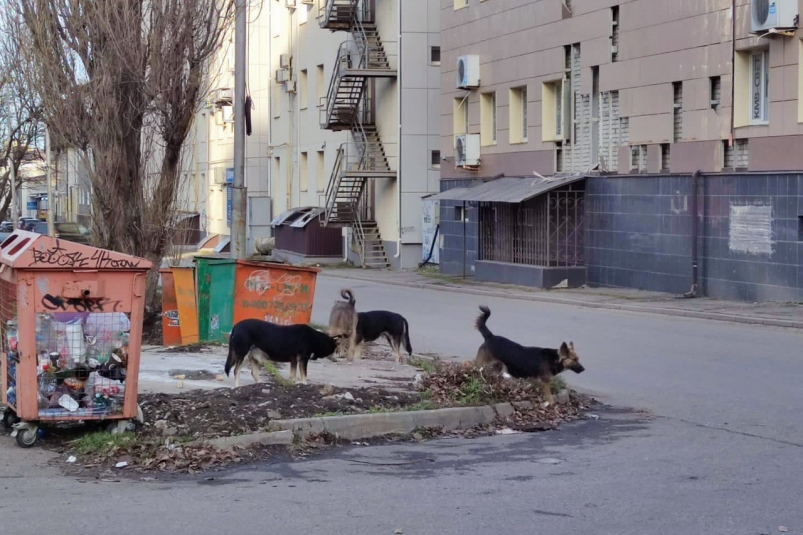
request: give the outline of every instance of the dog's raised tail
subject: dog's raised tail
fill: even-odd
[[[477,319],[475,323],[475,327],[482,335],[485,340],[493,336],[492,332],[487,328],[486,323],[491,314],[490,310],[486,305],[482,305],[479,307],[482,313]]]
[[[349,305],[354,306],[356,301],[353,295],[353,291],[352,290],[347,288],[348,289],[342,289],[340,294],[342,298],[347,300],[349,304]]]
[[[408,355],[412,356],[412,349],[409,336],[409,327],[408,323],[406,319],[404,319],[404,338],[405,348],[408,353]]]

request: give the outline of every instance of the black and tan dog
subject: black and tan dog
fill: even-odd
[[[350,357],[353,355],[356,342],[356,330],[358,318],[355,306],[355,299],[351,289],[342,289],[340,295],[345,301],[336,301],[330,313],[328,333],[331,336],[339,336],[337,352],[342,356],[344,353]]]
[[[567,345],[564,341],[559,349],[555,349],[523,346],[504,337],[493,334],[485,324],[492,313],[487,306],[479,306],[482,313],[477,319],[475,325],[484,338],[483,344],[479,347],[475,360],[476,365],[482,367],[489,367],[515,378],[538,378],[541,384],[542,393],[550,404],[555,404],[550,388],[550,384],[553,377],[568,369],[578,374],[584,372],[584,367],[580,364],[578,356],[574,349],[573,341]]]
[[[291,366],[291,379],[295,384],[297,370],[300,370],[301,384],[307,384],[307,367],[309,360],[328,357],[334,353],[338,339],[307,325],[301,324],[285,326],[275,324],[257,319],[245,319],[234,325],[229,338],[229,351],[225,366],[226,376],[233,367],[235,387],[239,387],[239,372],[247,359],[254,380],[258,383],[261,366],[268,360],[275,362],[289,362]]]
[[[390,345],[398,363],[402,362],[401,349],[403,344],[409,356],[413,354],[409,337],[409,328],[407,320],[400,314],[393,312],[381,310],[376,311],[359,312],[356,328],[356,343],[355,354],[356,358],[360,357],[364,343],[376,341],[380,336],[384,336]],[[353,357],[348,360],[353,361]]]

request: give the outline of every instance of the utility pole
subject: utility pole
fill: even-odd
[[[17,196],[16,175],[12,159],[11,157],[8,158],[9,172],[9,176],[11,187],[11,215],[12,229],[15,230],[18,228]]]
[[[51,144],[48,124],[45,125],[46,145],[46,174],[48,198],[47,217],[47,222],[48,236],[53,237],[55,233],[54,230],[54,225],[53,210],[54,202],[52,176],[51,161]]]
[[[232,186],[232,216],[230,242],[230,257],[236,259],[243,259],[247,257],[246,244],[246,227],[247,195],[244,182],[245,160],[245,116],[246,48],[246,30],[247,4],[246,0],[235,0],[235,60],[234,107],[234,176]]]

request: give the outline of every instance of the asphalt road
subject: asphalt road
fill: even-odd
[[[280,533],[289,535],[318,533],[391,534],[459,534],[463,535],[555,533],[600,534],[769,534],[786,525],[790,533],[803,533],[803,434],[798,413],[803,404],[803,334],[775,329],[560,306],[499,298],[486,300],[493,312],[489,328],[526,343],[550,345],[573,339],[587,372],[567,378],[574,387],[591,391],[616,409],[601,410],[594,418],[548,433],[340,449],[326,456],[296,463],[272,463],[188,479],[167,481],[76,482],[46,464],[51,457],[40,449],[20,450],[7,437],[0,438],[0,506],[4,527],[15,527],[19,533],[140,534]],[[479,302],[476,296],[340,280],[321,276],[318,283],[313,320],[324,324],[340,287],[351,286],[356,292],[358,310],[385,308],[404,313],[410,321],[413,349],[471,358],[481,338],[471,327]]]

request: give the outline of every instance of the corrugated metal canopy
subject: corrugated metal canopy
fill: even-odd
[[[453,201],[480,202],[520,203],[550,191],[585,179],[587,175],[571,175],[544,178],[536,177],[505,177],[483,183],[473,187],[463,188],[456,188],[431,196],[426,200]]]

